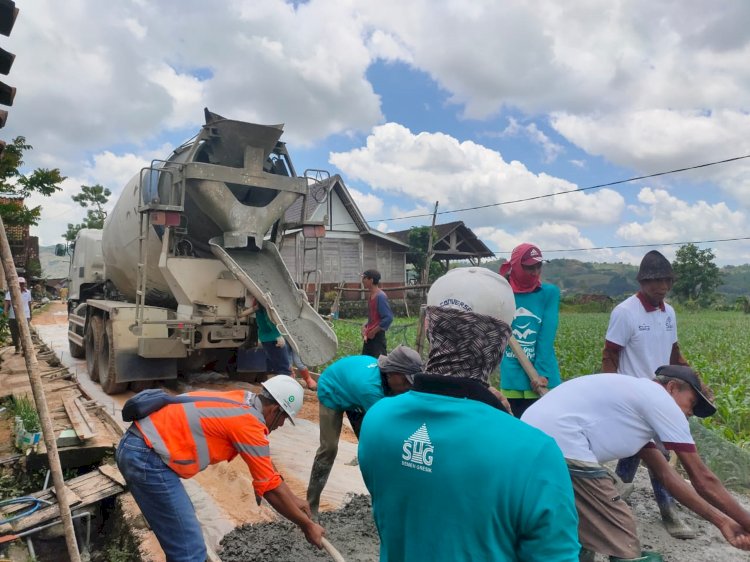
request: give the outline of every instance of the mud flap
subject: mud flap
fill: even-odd
[[[270,317],[283,335],[287,336],[290,343],[305,364],[311,366],[317,366],[328,362],[335,356],[338,344],[336,336],[332,329],[320,316],[307,301],[303,292],[296,286],[275,245],[266,241],[260,251],[235,248],[230,249],[222,247],[222,237],[211,238],[209,243],[213,254],[225,265],[268,312]]]

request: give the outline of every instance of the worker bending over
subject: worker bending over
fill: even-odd
[[[686,418],[693,414],[699,417],[711,416],[715,411],[694,371],[688,366],[667,365],[658,368],[654,379],[599,374],[584,376],[565,382],[548,393],[526,411],[521,420],[552,436],[565,456],[572,479],[579,519],[579,539],[583,547],[580,560],[593,560],[595,552],[611,556],[609,560],[656,560],[655,553],[641,553],[633,512],[617,492],[614,480],[602,463],[637,454],[678,501],[716,526],[732,545],[743,550],[750,550],[750,514],[740,506],[698,455]],[[668,464],[663,449],[675,451],[690,479],[692,487]]]
[[[373,357],[365,355],[346,357],[335,362],[323,371],[318,382],[320,445],[317,451],[311,473],[307,496],[313,515],[317,516],[321,494],[329,476],[337,454],[344,412],[349,419],[355,434],[359,438],[360,428],[364,414],[383,397],[401,394],[411,388],[415,374],[422,371],[422,359],[416,351],[402,345],[387,355],[381,355],[376,361]]]
[[[412,391],[374,404],[362,422],[358,458],[365,483],[371,494],[374,518],[381,541],[380,561],[406,561],[457,562],[463,561],[574,562],[578,560],[577,518],[571,481],[562,454],[552,439],[508,414],[489,386],[489,377],[499,363],[511,333],[511,324],[516,309],[512,289],[504,278],[482,267],[452,269],[433,284],[427,297],[426,328],[431,349],[424,373],[416,375]]]
[[[120,441],[116,455],[117,464],[131,492],[164,551],[168,562],[205,562],[207,552],[196,513],[180,479],[190,478],[210,465],[231,460],[239,454],[249,467],[256,497],[265,499],[282,515],[299,526],[310,543],[321,548],[324,529],[311,520],[308,504],[295,496],[272,465],[267,434],[282,426],[287,419],[294,423],[292,418],[300,411],[303,399],[303,388],[290,377],[277,376],[262,384],[263,389],[257,394],[241,390],[225,392],[194,391],[185,396],[206,398],[195,402],[167,405],[148,416],[133,423]]]

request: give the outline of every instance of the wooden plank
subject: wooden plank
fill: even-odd
[[[118,469],[115,465],[110,465],[106,464],[98,467],[99,472],[100,472],[118,484],[124,487],[127,487],[126,481]]]
[[[89,415],[86,407],[83,401],[82,396],[77,396],[74,401],[74,404],[78,410],[81,417],[92,432],[92,436],[96,435],[97,431],[94,422]]]
[[[85,420],[75,402],[75,396],[71,393],[66,393],[63,399],[63,405],[66,412],[76,434],[80,440],[84,441],[96,435],[96,431],[90,423],[87,415]]]
[[[65,490],[66,497],[71,508],[77,505],[82,503],[82,499],[69,487],[65,486],[64,490]],[[55,497],[56,497],[55,489],[51,488],[50,490]]]

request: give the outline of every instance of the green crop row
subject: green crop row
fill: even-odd
[[[705,425],[718,431],[728,440],[744,447],[750,447],[750,337],[750,315],[737,312],[695,311],[678,311],[678,335],[683,354],[714,392],[717,406],[717,415],[702,421]],[[608,313],[565,313],[560,314],[560,324],[556,341],[556,351],[564,379],[599,372],[601,367],[601,355],[609,317]],[[339,350],[337,358],[360,353],[362,345],[360,331],[363,320],[334,320],[334,328],[339,339]],[[388,349],[394,349],[399,343],[415,347],[417,319],[398,318],[388,332]]]

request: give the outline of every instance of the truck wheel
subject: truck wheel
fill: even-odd
[[[79,359],[83,359],[85,356],[85,348],[69,340],[69,349],[70,355],[74,358]]]
[[[103,391],[107,394],[112,395],[124,392],[127,388],[127,383],[118,383],[117,380],[115,362],[115,353],[113,341],[112,325],[111,320],[107,320],[105,329],[102,336],[99,353],[99,381]]]
[[[103,319],[99,316],[92,316],[89,323],[85,338],[85,349],[88,373],[91,380],[95,382],[99,382],[99,358],[103,333]]]

